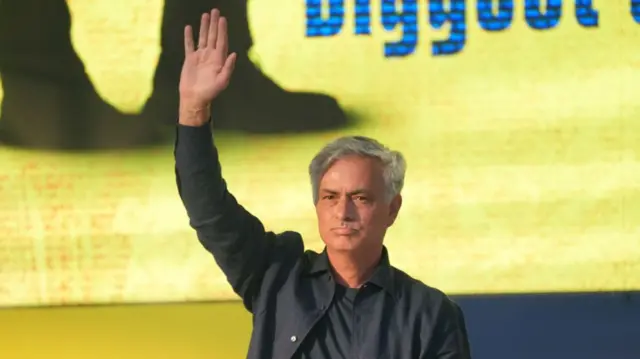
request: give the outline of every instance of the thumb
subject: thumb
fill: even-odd
[[[223,83],[226,85],[229,83],[232,74],[234,69],[237,56],[236,53],[232,53],[227,57],[222,69],[221,70],[219,75]]]

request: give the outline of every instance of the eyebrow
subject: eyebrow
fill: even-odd
[[[367,196],[371,192],[364,189],[356,189],[356,190],[348,192],[347,193],[348,196],[359,195],[361,195],[366,194]],[[339,194],[339,192],[334,190],[324,189],[321,190],[322,193],[333,194]]]

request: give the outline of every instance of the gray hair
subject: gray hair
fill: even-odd
[[[344,157],[353,155],[374,158],[380,161],[383,166],[383,173],[386,190],[386,196],[385,200],[389,202],[400,193],[404,185],[404,180],[406,169],[406,162],[403,156],[400,152],[391,150],[374,139],[362,136],[347,136],[339,138],[328,144],[313,158],[309,166],[309,171],[312,187],[314,204],[318,202],[320,180],[327,170],[339,159]]]

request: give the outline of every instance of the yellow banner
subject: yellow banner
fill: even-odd
[[[241,48],[264,76],[292,94],[303,91],[326,94],[336,99],[354,126],[332,131],[273,135],[220,130],[216,137],[226,179],[238,200],[274,230],[301,231],[309,248],[321,250],[306,165],[324,143],[344,133],[371,136],[406,155],[408,167],[402,212],[386,239],[392,264],[431,285],[451,293],[640,290],[640,1],[484,1],[252,0],[246,10],[253,47]],[[199,300],[235,298],[222,273],[191,230],[175,187],[171,141],[149,149],[63,152],[0,146],[0,305],[32,305]],[[169,8],[160,0],[68,1],[71,20],[70,39],[96,92],[106,104],[135,117],[151,96],[154,73],[161,54],[161,29]],[[10,69],[0,61],[0,73],[5,89],[2,117],[8,110]],[[230,108],[255,106],[250,95]],[[56,106],[28,101],[23,107]]]

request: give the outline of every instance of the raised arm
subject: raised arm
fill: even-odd
[[[242,207],[229,192],[222,177],[218,154],[213,142],[210,122],[210,103],[228,85],[235,61],[235,54],[228,55],[226,19],[220,17],[218,10],[202,16],[197,50],[194,45],[191,27],[185,27],[185,59],[180,82],[180,109],[175,152],[177,187],[190,219],[190,225],[194,228],[201,243],[212,254],[236,293],[242,297],[246,307],[251,310],[255,298],[260,290],[263,277],[269,266],[278,258],[283,238],[265,230],[261,222]],[[290,245],[296,246],[294,240]]]

